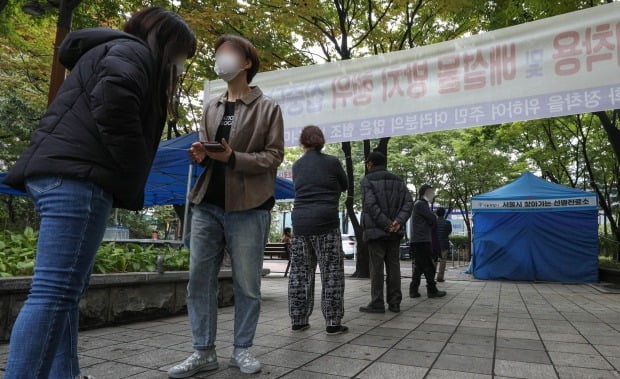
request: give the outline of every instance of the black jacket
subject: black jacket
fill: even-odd
[[[452,232],[452,225],[450,221],[444,218],[439,218],[438,216],[437,223],[437,231],[439,243],[441,250],[450,250],[450,242],[449,237]]]
[[[428,201],[424,199],[418,199],[413,206],[413,212],[411,226],[410,239],[411,243],[426,242],[432,243],[432,230],[437,224],[437,217],[430,209]]]
[[[413,205],[413,201],[410,193],[404,182],[397,176],[387,171],[385,167],[379,166],[376,170],[366,175],[362,181],[362,199],[363,205],[362,224],[364,231],[364,241],[380,239],[400,239],[404,234],[406,223],[410,216]],[[387,232],[393,221],[398,221],[401,226],[400,230],[396,233]]]
[[[295,188],[295,200],[292,215],[293,230],[295,235],[318,235],[327,233],[338,228],[340,223],[338,209],[341,193],[347,190],[348,186],[347,177],[338,158],[315,150],[310,150],[294,163],[292,171]]]
[[[134,210],[142,209],[144,200],[144,186],[160,140],[165,120],[165,97],[158,101],[161,107],[153,107],[151,84],[154,80],[155,63],[149,48],[142,40],[126,33],[105,28],[79,30],[68,35],[60,48],[59,59],[71,72],[41,120],[38,128],[33,134],[30,145],[13,167],[5,180],[5,184],[24,190],[26,178],[38,176],[58,176],[89,180],[100,186],[114,197],[114,206]]]

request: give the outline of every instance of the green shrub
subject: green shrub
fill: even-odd
[[[615,257],[617,253],[618,246],[618,242],[611,238],[603,235],[599,235],[599,255],[607,257]]]
[[[599,266],[609,268],[620,269],[620,262],[616,261],[611,257],[603,256],[599,256]]]
[[[450,240],[454,246],[455,250],[460,248],[464,249],[468,249],[469,247],[469,240],[467,236],[455,235],[449,237]]]
[[[6,231],[0,234],[0,277],[4,277],[26,275],[31,275],[33,271],[37,239],[37,234],[32,228],[28,227],[21,233],[15,233]]]
[[[143,246],[135,244],[119,244],[108,242],[101,245],[96,256],[93,273],[102,273],[143,272],[155,272],[157,268],[157,256],[163,256],[163,262],[164,270],[171,271],[177,271],[188,270],[189,264],[189,252],[187,248],[178,249],[171,247],[156,247],[152,245]],[[17,233],[5,232],[0,235],[0,277],[23,276],[32,275],[34,266],[37,238],[37,233],[30,228],[26,228],[23,233]]]
[[[106,243],[101,246],[97,254],[93,272],[98,273],[146,272],[155,272],[157,268],[156,264],[158,256],[163,256],[164,260],[164,270],[170,271],[187,270],[189,266],[189,252],[186,248],[178,249],[170,247],[155,247],[152,245],[142,246],[135,244],[124,244]]]

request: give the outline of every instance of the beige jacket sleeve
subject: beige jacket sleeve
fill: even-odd
[[[234,152],[236,161],[235,162],[234,170],[247,175],[252,175],[259,174],[276,169],[280,165],[283,160],[284,154],[284,142],[283,119],[280,107],[275,104],[269,120],[266,120],[269,124],[264,151],[254,152]]]

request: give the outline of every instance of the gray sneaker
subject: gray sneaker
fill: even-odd
[[[215,349],[214,349],[207,352],[205,355],[195,352],[183,362],[173,367],[168,370],[168,376],[171,378],[187,378],[192,376],[199,372],[215,370],[219,368]]]
[[[248,349],[235,349],[231,358],[230,363],[231,366],[238,367],[242,373],[248,374],[252,374],[257,373],[261,371],[262,367],[261,363],[250,353]]]

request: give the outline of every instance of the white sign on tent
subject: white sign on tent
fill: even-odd
[[[472,209],[480,211],[481,210],[536,210],[557,208],[560,207],[564,209],[577,209],[581,208],[596,209],[597,203],[597,198],[594,196],[582,197],[562,198],[558,198],[523,200],[472,200]]]
[[[262,73],[253,81],[279,103],[285,116],[285,146],[296,146],[300,130],[307,124],[319,125],[324,131],[329,142],[336,142],[394,136],[551,117],[620,108],[620,2],[608,4],[470,37],[392,53],[350,60]],[[205,100],[221,95],[225,90],[225,83],[219,80],[205,83]]]

